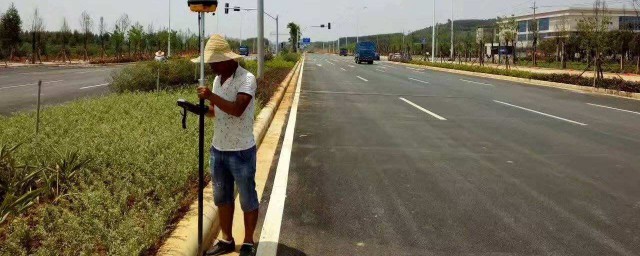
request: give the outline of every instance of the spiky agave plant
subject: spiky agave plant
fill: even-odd
[[[54,201],[56,200],[68,192],[72,185],[76,183],[80,174],[91,160],[90,158],[84,158],[79,155],[77,151],[73,151],[63,156],[56,162],[50,165],[41,164],[42,168],[43,179],[47,190],[46,194],[48,198]]]
[[[0,149],[0,223],[3,223],[11,215],[15,216],[21,214],[34,204],[35,204],[43,189],[37,189],[37,183],[39,179],[40,171],[36,168],[26,165],[19,165],[12,156],[19,145],[12,147],[4,145]]]

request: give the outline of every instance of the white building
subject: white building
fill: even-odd
[[[578,22],[585,17],[594,16],[595,14],[592,8],[569,8],[565,9],[540,13],[536,13],[535,17],[535,21],[537,21],[539,30],[538,35],[538,41],[556,37],[560,31],[577,32],[578,28]],[[640,32],[640,18],[634,10],[614,9],[610,9],[606,12],[610,19],[609,30],[628,29],[636,32]],[[534,14],[515,16],[518,25],[517,48],[528,47],[532,46],[533,40],[533,34],[531,30],[531,25],[534,21]]]

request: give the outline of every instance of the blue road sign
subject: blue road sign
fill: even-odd
[[[311,39],[309,38],[303,38],[303,43],[311,43]]]

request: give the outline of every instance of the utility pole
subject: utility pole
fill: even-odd
[[[264,0],[257,0],[257,7],[258,11],[257,20],[258,32],[257,39],[258,49],[257,53],[258,55],[258,59],[257,78],[261,78],[263,76],[264,66],[264,41],[263,43],[264,37]]]
[[[453,13],[454,13],[453,6],[453,0],[451,0],[451,5],[452,9],[451,14],[451,38],[450,55],[450,60],[453,61],[454,55],[454,33],[453,20],[454,22]]]
[[[534,66],[537,66],[537,46],[538,28],[538,24],[536,18],[536,12],[537,8],[536,5],[536,1],[534,0],[533,7],[532,6],[533,12],[533,23],[535,27],[534,26],[533,37],[533,62]]]
[[[433,0],[433,13],[432,32],[432,47],[431,58],[431,62],[435,62],[435,27],[436,23],[435,14],[435,0]]]
[[[168,44],[167,57],[168,59],[171,55],[171,0],[169,0],[169,12],[168,19],[169,17],[168,32]]]

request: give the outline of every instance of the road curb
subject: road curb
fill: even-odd
[[[392,62],[397,64],[414,67],[418,67],[438,71],[452,73],[493,79],[507,81],[522,83],[532,85],[556,88],[578,92],[585,92],[598,95],[602,95],[622,98],[636,100],[640,100],[640,93],[635,93],[602,88],[598,88],[583,86],[561,83],[538,80],[514,77],[491,74],[444,68],[421,65],[408,63]]]
[[[158,255],[170,255],[189,256],[200,255],[203,253],[198,251],[198,237],[197,235],[198,203],[196,199],[191,205],[187,213],[177,224],[175,229],[159,249]],[[257,147],[260,147],[262,141],[280,103],[284,97],[285,92],[288,86],[297,82],[297,77],[294,75],[298,73],[304,61],[304,55],[285,78],[269,101],[262,109],[256,118],[254,125],[254,135]],[[203,227],[203,250],[207,249],[219,231],[219,222],[217,212],[217,208],[213,202],[213,188],[211,182],[204,188]]]

